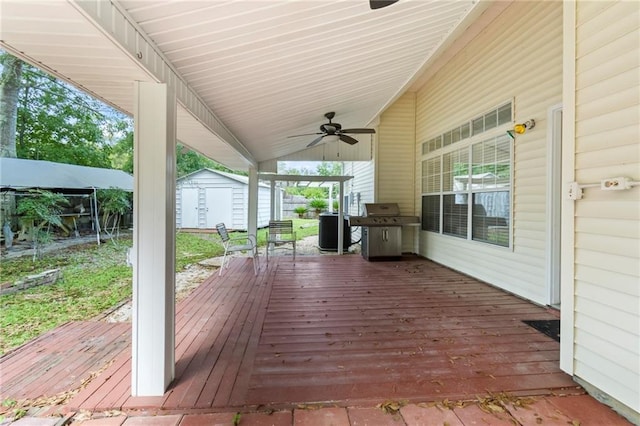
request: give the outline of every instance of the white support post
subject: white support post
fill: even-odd
[[[175,376],[175,203],[176,97],[174,91],[163,84],[135,82],[134,179],[133,283],[132,342],[132,396],[162,396]]]
[[[248,192],[248,233],[255,235],[257,239],[257,227],[258,205],[258,177],[257,170],[251,166],[249,169]]]
[[[338,211],[338,242],[337,244],[338,254],[341,255],[343,254],[344,232],[344,223],[343,202],[344,198],[343,196],[344,186],[344,182],[341,180],[339,183],[339,188]]]
[[[279,214],[277,218],[275,214],[276,212],[276,207],[275,203],[276,197],[275,186],[276,182],[272,179],[270,182],[270,220],[273,220],[280,219]]]

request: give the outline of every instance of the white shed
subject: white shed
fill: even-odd
[[[224,222],[228,229],[246,230],[248,218],[248,177],[216,170],[205,168],[177,179],[176,186],[176,228],[203,229],[212,229],[218,223]],[[259,228],[268,226],[270,211],[270,186],[259,183],[258,194],[258,215],[257,224]]]

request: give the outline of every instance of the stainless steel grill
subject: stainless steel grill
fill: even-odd
[[[409,225],[421,223],[417,216],[404,216],[400,215],[400,210],[397,203],[365,203],[363,211],[365,216],[349,216],[349,222],[350,226],[362,226],[361,254],[368,260],[375,258],[395,258],[401,256],[402,252],[402,225]]]

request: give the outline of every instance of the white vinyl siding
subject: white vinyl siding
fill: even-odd
[[[547,242],[546,223],[547,178],[550,168],[547,156],[547,109],[561,102],[562,92],[562,2],[513,2],[473,40],[443,66],[418,92],[416,102],[416,138],[417,168],[423,159],[421,144],[444,132],[491,109],[512,100],[515,122],[521,123],[534,118],[536,127],[515,138],[513,151],[512,222],[512,245],[511,249],[424,231],[420,231],[420,254],[463,272],[541,304],[548,303],[549,293],[546,281],[545,247]],[[416,185],[420,186],[422,177],[419,168]]]
[[[345,182],[345,193],[349,195],[350,203],[347,210],[349,215],[358,216],[362,215],[364,203],[374,203],[374,165],[373,161],[361,162],[349,162],[345,163],[344,174],[354,178]],[[351,229],[353,243],[361,239],[361,231],[360,227],[355,227]]]
[[[176,224],[179,229],[182,223],[182,188],[196,188],[201,192],[199,228],[214,229],[216,224],[207,223],[206,216],[205,194],[207,188],[229,188],[231,192],[231,211],[232,222],[224,224],[230,229],[246,230],[248,221],[248,184],[237,179],[248,180],[248,178],[241,176],[233,178],[222,172],[205,169],[181,178],[177,180],[176,191]],[[270,211],[270,188],[260,184],[258,191],[258,227],[268,226]]]
[[[574,287],[575,299],[574,374],[636,412],[640,409],[640,187],[624,191],[602,191],[598,188],[586,188],[584,199],[575,201],[575,264]],[[575,180],[581,183],[597,183],[608,177],[626,176],[636,181],[640,181],[640,9],[637,2],[579,2],[576,11],[576,67]]]
[[[416,215],[415,184],[415,93],[406,93],[401,97],[381,115],[378,129],[375,168],[375,202],[391,202],[398,203],[402,215]],[[402,232],[402,251],[414,253],[417,251],[415,237],[416,227],[404,226]]]

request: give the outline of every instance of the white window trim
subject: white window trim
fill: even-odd
[[[514,206],[514,140],[506,132],[513,129],[513,124],[509,123],[497,127],[488,131],[472,136],[464,141],[460,141],[422,156],[420,163],[421,168],[424,161],[440,156],[440,171],[441,175],[439,192],[423,192],[421,186],[421,197],[432,195],[440,195],[440,205],[439,232],[420,229],[420,232],[428,232],[439,235],[443,237],[452,238],[469,243],[481,245],[481,247],[513,252],[514,248],[514,228],[513,224]],[[472,203],[468,201],[467,226],[467,236],[463,238],[459,236],[450,235],[443,233],[444,219],[444,209],[443,196],[462,193],[455,191],[443,191],[444,179],[442,179],[443,163],[444,155],[451,152],[465,149],[469,149],[469,161],[471,161],[471,147],[475,144],[496,138],[506,134],[511,139],[510,144],[510,159],[509,214],[509,237],[508,246],[493,244],[484,241],[474,240],[472,236]],[[467,194],[468,200],[472,200],[473,193],[484,192],[499,192],[497,191],[473,191],[470,186],[464,193]],[[512,106],[512,116],[514,109]]]

